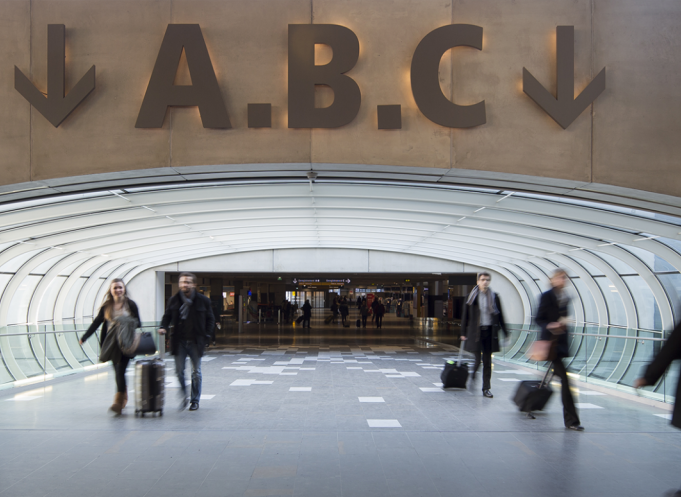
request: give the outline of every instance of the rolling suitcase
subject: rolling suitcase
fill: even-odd
[[[446,361],[444,369],[441,374],[441,380],[443,384],[443,388],[466,388],[466,385],[468,377],[468,363],[462,362],[463,350],[463,343],[459,349],[459,354],[457,362],[451,361]]]
[[[521,412],[526,412],[528,416],[533,419],[532,411],[540,411],[545,407],[553,392],[550,383],[550,375],[552,378],[552,365],[548,369],[543,379],[540,381],[533,380],[520,382],[520,383],[513,399]]]
[[[297,323],[295,324],[301,324],[303,322],[304,318],[304,316],[301,316],[297,318],[295,322]]]
[[[159,356],[151,359],[138,360],[135,364],[135,416],[144,416],[145,413],[158,413],[161,417],[163,414],[165,376],[165,363],[163,359],[165,352],[165,342],[164,337],[159,336]]]
[[[349,319],[347,319],[342,323],[344,328],[348,328],[350,327],[350,323]]]
[[[356,326],[357,328],[361,327],[361,321],[362,320],[358,319],[356,321]]]
[[[324,321],[326,323],[324,324],[329,324],[333,321],[334,317],[333,315],[330,315],[326,317]]]

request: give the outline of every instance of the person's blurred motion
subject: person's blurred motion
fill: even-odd
[[[681,359],[681,323],[679,323],[667,340],[658,354],[647,367],[643,377],[636,380],[634,385],[637,389],[648,385],[655,385],[656,383],[674,360]],[[671,423],[674,427],[681,429],[681,404],[675,402]],[[676,393],[676,400],[681,396],[681,370],[680,370]],[[681,497],[681,488],[672,494],[675,497]]]
[[[564,288],[569,280],[566,270],[556,268],[550,280],[552,288],[541,295],[539,306],[535,320],[542,330],[540,340],[553,341],[553,351],[549,360],[553,361],[552,365],[555,375],[561,379],[561,394],[564,410],[564,423],[566,428],[577,431],[583,431],[570,389],[567,371],[562,359],[569,356],[568,332],[567,328],[570,297]]]

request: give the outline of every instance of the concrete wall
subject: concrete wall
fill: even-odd
[[[170,271],[209,272],[253,272],[262,273],[271,272],[289,273],[293,272],[306,273],[325,272],[368,273],[425,273],[478,272],[484,269],[492,274],[493,280],[492,288],[500,294],[506,319],[510,323],[524,323],[525,315],[518,288],[503,275],[493,270],[446,260],[408,254],[365,250],[339,249],[289,249],[287,250],[271,250],[222,255],[169,264],[144,271],[133,278],[128,284],[129,290],[140,307],[144,319],[154,314],[160,319],[163,311],[158,302],[158,292],[163,292],[163,286],[157,286],[157,273]]]
[[[680,197],[681,177],[676,171],[681,149],[681,84],[681,32],[678,28],[681,5],[677,0],[526,0],[514,2],[491,0],[127,0],[0,0],[0,166],[2,186],[114,171],[253,163],[321,163],[382,165],[490,171],[614,185]],[[359,83],[363,98],[358,117],[351,123],[339,129],[287,129],[287,25],[291,23],[335,23],[353,29],[360,41],[360,59],[348,74]],[[200,23],[234,128],[230,130],[203,129],[197,108],[172,108],[162,129],[135,129],[135,121],[168,23]],[[470,129],[450,129],[432,123],[417,110],[409,83],[410,60],[419,41],[431,30],[450,23],[472,23],[484,28],[483,51],[460,47],[443,56],[440,74],[442,90],[458,104],[486,103],[487,124]],[[607,70],[607,89],[566,131],[561,128],[522,92],[521,77],[524,66],[553,93],[555,85],[555,26],[575,25],[575,77],[577,93],[605,66]],[[14,64],[45,92],[47,24],[64,23],[67,30],[67,91],[94,63],[97,72],[96,89],[57,130],[12,87]],[[395,131],[377,130],[376,106],[380,104],[402,104],[403,129]],[[272,102],[273,129],[247,129],[247,103]]]

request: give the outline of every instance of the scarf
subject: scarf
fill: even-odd
[[[181,320],[186,320],[189,314],[189,312],[195,298],[195,290],[192,290],[189,299],[185,294],[185,293],[181,291],[179,292],[181,299],[183,303],[180,309]]]
[[[492,289],[488,287],[488,294],[489,302],[491,302],[491,308],[492,314],[499,314],[499,311],[496,305],[496,294],[492,290]],[[478,285],[471,291],[465,305],[472,305],[478,296],[480,291]]]

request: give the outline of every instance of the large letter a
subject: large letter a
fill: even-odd
[[[202,122],[204,128],[232,128],[199,24],[169,24],[166,31],[135,126],[137,128],[161,128],[168,106],[198,106]],[[173,85],[183,47],[185,52],[192,83],[190,86]]]

